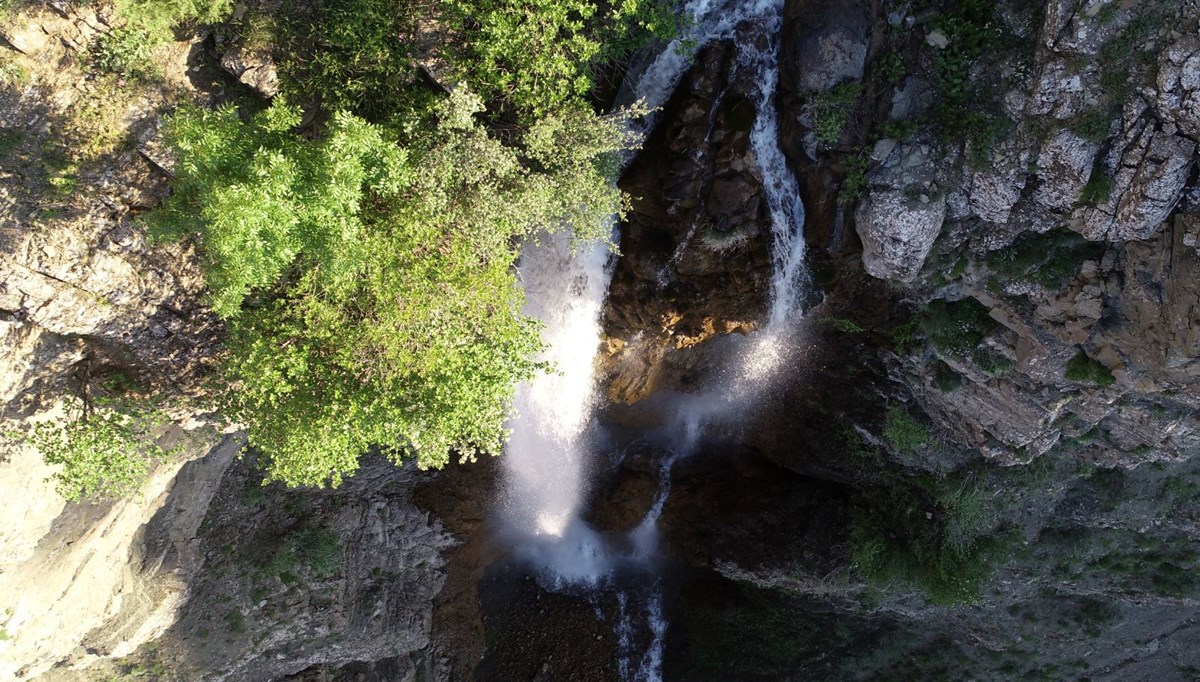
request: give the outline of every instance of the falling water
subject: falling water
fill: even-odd
[[[782,3],[774,3],[781,6],[765,20],[764,29],[767,44],[763,50],[751,45],[740,45],[739,64],[755,72],[759,86],[756,96],[757,115],[751,134],[751,142],[762,176],[770,210],[773,241],[773,270],[771,307],[766,328],[768,334],[781,325],[790,321],[795,313],[808,275],[804,266],[805,244],[803,233],[805,211],[796,178],[788,166],[785,156],[779,145],[778,114],[775,99],[779,78],[779,57]]]
[[[510,425],[512,436],[505,455],[506,516],[520,539],[518,550],[541,572],[539,576],[547,590],[582,586],[594,592],[613,584],[608,579],[617,566],[636,565],[649,572],[658,552],[658,522],[670,493],[672,467],[696,449],[705,423],[722,415],[734,399],[740,401],[777,368],[786,346],[786,337],[807,284],[803,232],[805,214],[797,183],[778,144],[777,87],[783,0],[690,0],[684,8],[694,22],[687,36],[668,45],[644,71],[632,91],[632,99],[640,99],[654,109],[663,105],[689,66],[695,50],[711,41],[734,38],[737,28],[753,25],[765,39],[738,41],[737,68],[751,71],[757,113],[750,139],[763,182],[771,219],[773,270],[770,314],[723,395],[699,400],[681,410],[673,425],[675,445],[658,466],[659,488],[649,511],[623,544],[611,545],[579,518],[592,452],[587,433],[594,401],[593,363],[600,336],[600,315],[610,276],[607,251],[601,244],[572,254],[568,236],[549,237],[524,250],[520,270],[527,292],[526,313],[544,322],[545,360],[557,371],[543,374],[520,388],[516,402],[518,416]],[[623,681],[660,682],[666,630],[661,577],[636,590],[614,590],[619,612],[614,628],[619,648],[618,667]],[[635,616],[640,610],[649,645],[639,658],[635,651]],[[647,129],[653,124],[652,115],[642,123]]]
[[[540,359],[554,367],[519,387],[515,402],[518,416],[510,423],[511,437],[505,454],[508,522],[521,536],[556,540],[567,536],[576,517],[586,477],[586,429],[591,417],[594,395],[594,360],[600,334],[600,316],[609,277],[606,266],[610,254],[603,243],[573,250],[568,234],[558,233],[527,246],[522,255],[520,273],[527,295],[525,313],[542,321],[546,347]]]

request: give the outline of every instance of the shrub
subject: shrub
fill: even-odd
[[[863,87],[860,83],[849,81],[816,95],[813,101],[812,108],[815,135],[819,141],[831,145],[837,143],[854,110]]]
[[[925,481],[924,487],[895,481],[886,490],[870,491],[853,511],[850,539],[851,562],[869,583],[880,590],[901,587],[920,589],[931,603],[949,605],[970,602],[978,599],[981,587],[1007,552],[1007,537],[994,532],[996,517],[990,498],[973,486],[956,487],[949,481]]]
[[[950,356],[964,359],[970,355],[984,338],[997,324],[990,316],[988,308],[971,297],[955,302],[940,300],[934,301],[927,305],[921,318],[920,324],[925,336],[939,353]]]
[[[98,36],[93,46],[89,51],[89,61],[94,68],[111,73],[132,78],[145,78],[156,72],[152,60],[152,52],[153,44],[147,32],[129,25],[122,25]]]
[[[265,575],[278,577],[286,583],[298,580],[297,571],[319,579],[333,577],[341,571],[344,554],[344,549],[336,532],[326,526],[303,522],[298,526],[287,532],[272,551],[253,560],[258,564]]]
[[[594,71],[599,65],[620,60],[651,41],[671,39],[678,31],[681,20],[675,0],[618,0],[606,4],[591,0],[444,0],[441,6],[444,20],[461,41],[451,56],[462,78],[485,97],[503,100],[524,115],[538,116],[581,101],[594,86]]]
[[[115,0],[116,14],[130,26],[144,32],[151,41],[165,41],[171,39],[171,30],[178,25],[188,22],[195,22],[201,24],[214,24],[223,20],[233,9],[233,0]]]
[[[303,4],[288,13],[276,26],[281,53],[289,57],[281,62],[280,72],[284,95],[296,102],[314,98],[329,111],[349,110],[374,122],[381,122],[398,112],[414,109],[424,111],[427,103],[420,101],[423,88],[412,88],[420,70],[414,56],[421,49],[416,38],[425,9],[422,3],[395,2],[391,0],[329,0],[316,4]]]
[[[210,24],[223,20],[232,9],[233,0],[115,0],[115,10],[120,22],[110,30],[98,36],[89,50],[89,60],[96,69],[130,78],[147,78],[156,74],[157,69],[152,60],[153,48],[173,39],[172,29],[180,24],[191,22]]]
[[[248,427],[250,443],[262,452],[268,479],[299,485],[338,484],[373,444],[397,461],[414,458],[420,467],[441,467],[454,449],[464,459],[500,449],[515,385],[542,368],[535,358],[541,347],[538,323],[520,313],[525,296],[513,271],[519,243],[542,230],[571,225],[580,240],[608,236],[611,215],[624,213],[626,200],[611,182],[614,155],[631,144],[621,121],[576,110],[539,120],[522,139],[522,153],[491,138],[474,120],[482,103],[462,88],[439,105],[437,126],[413,131],[402,148],[380,128],[347,114],[335,115],[321,139],[308,140],[291,133],[300,113],[281,101],[244,123],[232,108],[209,112],[183,109],[167,126],[167,139],[180,156],[173,195],[151,219],[160,235],[198,233],[214,308],[230,321],[227,415]]]
[[[905,452],[914,452],[926,446],[930,440],[930,433],[928,427],[914,419],[906,409],[898,407],[892,407],[887,411],[884,436],[897,450]]]
[[[1111,371],[1103,364],[1087,355],[1084,351],[1080,350],[1066,365],[1065,376],[1067,380],[1104,386],[1110,386],[1115,382],[1115,378]]]
[[[156,443],[153,432],[167,421],[162,415],[130,403],[110,403],[92,408],[77,399],[69,399],[66,404],[68,418],[63,421],[37,423],[29,434],[9,434],[13,438],[22,440],[39,450],[47,464],[63,467],[53,475],[58,493],[70,501],[115,499],[132,493],[142,484],[154,462],[165,458],[170,454]]]

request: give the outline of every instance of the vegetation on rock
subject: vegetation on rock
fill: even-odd
[[[47,464],[61,467],[53,476],[58,492],[69,501],[85,499],[96,501],[121,497],[136,491],[144,481],[152,465],[168,457],[170,453],[156,442],[156,431],[169,421],[163,415],[128,401],[104,400],[95,405],[70,397],[63,406],[68,415],[65,420],[36,423],[27,434],[9,434],[11,438],[26,442],[40,452]]]
[[[1103,364],[1089,356],[1081,349],[1066,365],[1065,378],[1071,381],[1106,386],[1112,385],[1115,381],[1114,374]]]

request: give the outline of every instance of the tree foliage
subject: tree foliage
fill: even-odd
[[[153,431],[167,421],[160,414],[131,404],[111,401],[90,408],[77,398],[66,401],[67,420],[37,423],[28,434],[12,434],[15,438],[26,442],[38,450],[47,464],[62,467],[53,475],[58,493],[71,502],[82,499],[101,500],[120,497],[135,491],[145,479],[154,461],[166,458],[170,454],[156,443]]]
[[[514,146],[501,144],[475,121],[483,102],[461,88],[436,107],[436,125],[408,131],[403,140],[392,139],[385,129],[344,113],[336,114],[319,140],[304,139],[293,132],[300,112],[282,102],[244,122],[233,109],[181,111],[168,126],[167,139],[181,157],[173,195],[153,219],[161,231],[198,234],[215,310],[230,320],[228,408],[230,416],[248,426],[250,442],[263,452],[269,478],[295,485],[337,484],[371,446],[378,446],[396,461],[413,456],[421,467],[442,466],[453,449],[466,458],[500,449],[514,386],[541,368],[534,358],[541,347],[537,322],[520,313],[525,297],[513,270],[520,242],[543,231],[571,227],[580,240],[606,236],[611,215],[623,213],[627,201],[611,182],[614,155],[633,143],[620,120],[574,110],[541,118]]]
[[[484,95],[505,100],[522,113],[538,116],[583,99],[594,85],[595,69],[601,64],[617,61],[651,41],[669,39],[677,33],[680,20],[674,0],[465,0],[442,0],[441,4],[447,23],[462,41],[454,60],[461,77]]]

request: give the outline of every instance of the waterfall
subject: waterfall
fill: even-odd
[[[770,313],[766,327],[768,334],[791,320],[796,312],[807,278],[804,262],[806,246],[803,234],[805,211],[796,177],[788,166],[785,156],[779,145],[778,114],[775,98],[779,80],[779,53],[781,38],[782,18],[780,9],[765,20],[764,29],[767,44],[764,50],[752,45],[739,45],[739,65],[753,70],[759,85],[756,95],[756,119],[751,132],[751,142],[762,176],[771,218],[773,269]]]
[[[577,521],[578,509],[584,495],[590,449],[586,435],[594,400],[594,362],[600,336],[600,317],[610,274],[608,270],[609,251],[603,243],[573,248],[569,233],[546,234],[523,250],[519,271],[526,293],[525,313],[542,321],[545,350],[538,359],[553,368],[519,387],[515,400],[516,416],[509,424],[510,438],[503,460],[505,467],[505,517],[512,531],[537,555],[533,558],[570,582],[595,579],[604,555],[597,538]]]
[[[672,42],[646,67],[629,95],[653,108],[662,107],[690,65],[695,50],[712,41],[738,37],[738,28],[752,25],[763,33],[762,40],[738,40],[736,68],[751,71],[757,115],[750,138],[767,197],[771,223],[773,272],[768,320],[740,361],[732,381],[712,392],[682,403],[674,420],[666,426],[675,442],[657,468],[659,487],[648,513],[622,542],[608,542],[579,518],[594,448],[587,435],[594,401],[594,360],[601,334],[600,317],[611,274],[604,245],[572,251],[568,235],[549,236],[524,250],[519,270],[527,292],[526,313],[543,321],[546,350],[541,359],[555,368],[520,387],[516,400],[517,415],[510,423],[511,437],[504,459],[505,515],[518,552],[538,571],[539,582],[547,589],[613,590],[617,604],[618,667],[623,681],[660,682],[667,625],[662,580],[652,572],[658,549],[658,522],[670,495],[672,467],[697,450],[705,423],[725,415],[778,367],[787,348],[786,339],[807,284],[803,230],[805,216],[797,182],[778,143],[777,87],[783,0],[689,0],[684,9],[693,19],[688,34]],[[619,566],[651,576],[639,590],[616,589],[611,577]],[[639,631],[650,640],[640,658],[634,652]],[[644,132],[653,125],[653,113],[641,123]],[[644,627],[636,628],[634,618],[640,610]]]

